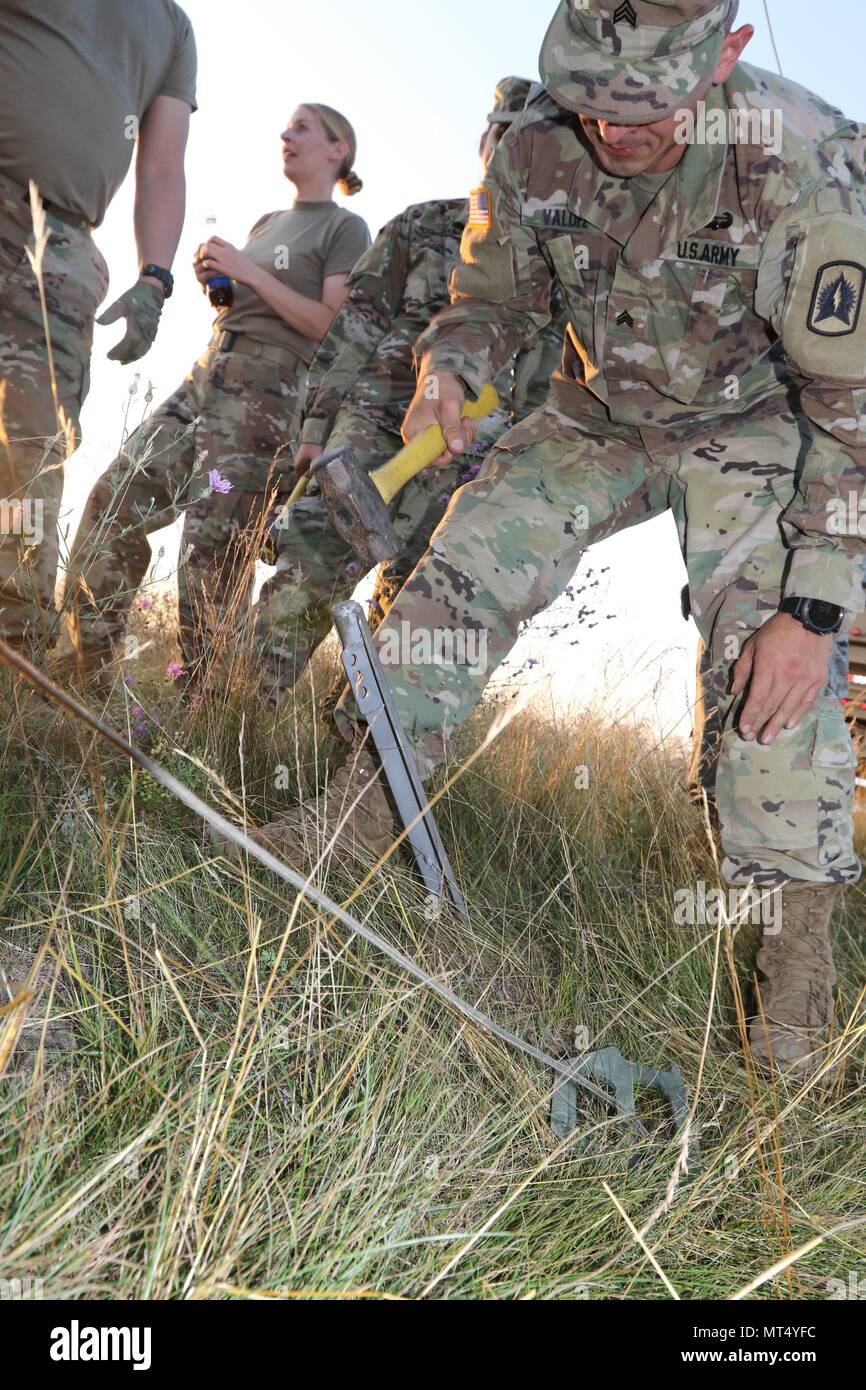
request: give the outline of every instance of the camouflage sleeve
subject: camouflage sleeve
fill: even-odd
[[[794,372],[804,380],[800,401],[810,427],[810,436],[793,497],[783,512],[782,525],[792,556],[785,596],[821,598],[857,613],[862,607],[862,563],[866,533],[866,315],[863,302],[866,294],[866,216],[855,191],[836,185],[812,190],[778,218],[766,240],[758,278],[755,309],[772,323]]]
[[[475,395],[502,370],[515,353],[550,323],[551,275],[532,229],[521,224],[525,177],[532,134],[515,125],[503,138],[488,168],[483,193],[475,198],[461,244],[461,264],[453,270],[450,286],[452,306],[437,315],[415,345],[416,364],[429,351],[433,368],[458,374]]]
[[[551,294],[551,307],[552,319],[549,325],[539,332],[530,345],[517,354],[514,369],[513,420],[515,424],[543,405],[549,393],[551,375],[560,368],[563,355],[564,339],[568,323],[568,314],[558,290],[555,286]]]
[[[302,415],[302,442],[321,444],[327,441],[344,398],[376,351],[381,340],[388,332],[402,300],[408,268],[408,232],[405,217],[401,215],[385,225],[370,248],[359,260],[349,276],[349,294],[318,349],[310,369]]]

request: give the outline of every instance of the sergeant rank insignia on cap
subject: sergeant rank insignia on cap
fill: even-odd
[[[482,186],[473,191],[470,196],[470,201],[468,225],[474,227],[489,229],[492,225],[492,219],[489,190]]]
[[[857,263],[835,261],[824,266],[818,271],[809,314],[808,326],[810,331],[821,336],[835,337],[853,334],[857,328],[866,289],[866,268]]]
[[[632,5],[629,0],[624,0],[624,3],[620,4],[613,14],[613,23],[616,24],[623,22],[629,23],[633,29],[637,27],[638,19],[637,15]]]

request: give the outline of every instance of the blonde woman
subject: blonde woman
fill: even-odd
[[[198,248],[192,267],[203,289],[217,276],[232,280],[233,303],[218,312],[210,344],[182,384],[131,437],[124,452],[94,487],[72,552],[70,597],[77,608],[82,655],[90,675],[117,657],[127,613],[151,561],[147,534],[185,514],[182,560],[178,572],[183,670],[193,677],[200,673],[212,637],[228,613],[249,602],[251,564],[241,533],[260,518],[268,499],[275,453],[290,442],[299,393],[316,349],[346,297],[348,272],[371,242],[365,221],[334,202],[335,188],[350,197],[363,186],[354,171],[356,137],[348,120],[328,106],[307,103],[297,108],[282,135],[284,174],[297,190],[292,207],[265,215],[255,224],[243,250],[216,236]],[[295,477],[289,468],[285,486],[290,489]]]

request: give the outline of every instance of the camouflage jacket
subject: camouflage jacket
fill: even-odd
[[[432,370],[453,370],[475,389],[549,321],[551,286],[565,293],[570,323],[559,400],[570,413],[603,428],[636,428],[651,453],[673,453],[710,435],[734,417],[767,418],[797,402],[812,428],[795,476],[773,479],[792,556],[786,594],[827,599],[855,612],[863,605],[859,569],[852,561],[863,552],[862,540],[833,524],[842,497],[863,497],[866,462],[866,226],[863,161],[865,130],[797,84],[740,64],[724,88],[713,88],[707,100],[704,139],[691,142],[680,164],[642,212],[628,181],[602,172],[583,141],[578,120],[541,90],[503,140],[487,171],[487,194],[463,237],[461,265],[452,278],[452,307],[440,314],[415,349],[430,352]],[[778,152],[741,137],[764,119],[767,138],[780,117]]]
[[[397,435],[416,386],[413,358],[414,342],[436,314],[449,304],[448,278],[459,261],[461,239],[468,215],[468,201],[464,199],[413,205],[384,226],[370,250],[358,261],[349,278],[349,296],[320,346],[310,371],[303,417],[303,442],[325,443],[341,407],[353,410]],[[479,440],[489,447],[507,426],[539,406],[547,395],[551,373],[561,365],[565,324],[562,311],[513,359],[510,353],[492,378],[503,407],[479,426]]]

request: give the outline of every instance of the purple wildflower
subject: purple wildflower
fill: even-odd
[[[217,468],[209,469],[208,476],[209,487],[212,493],[227,494],[232,488],[232,484],[227,478],[223,478]]]
[[[177,680],[184,675],[184,669],[180,663],[176,661],[171,661],[166,668],[166,673],[167,677],[173,680]]]

